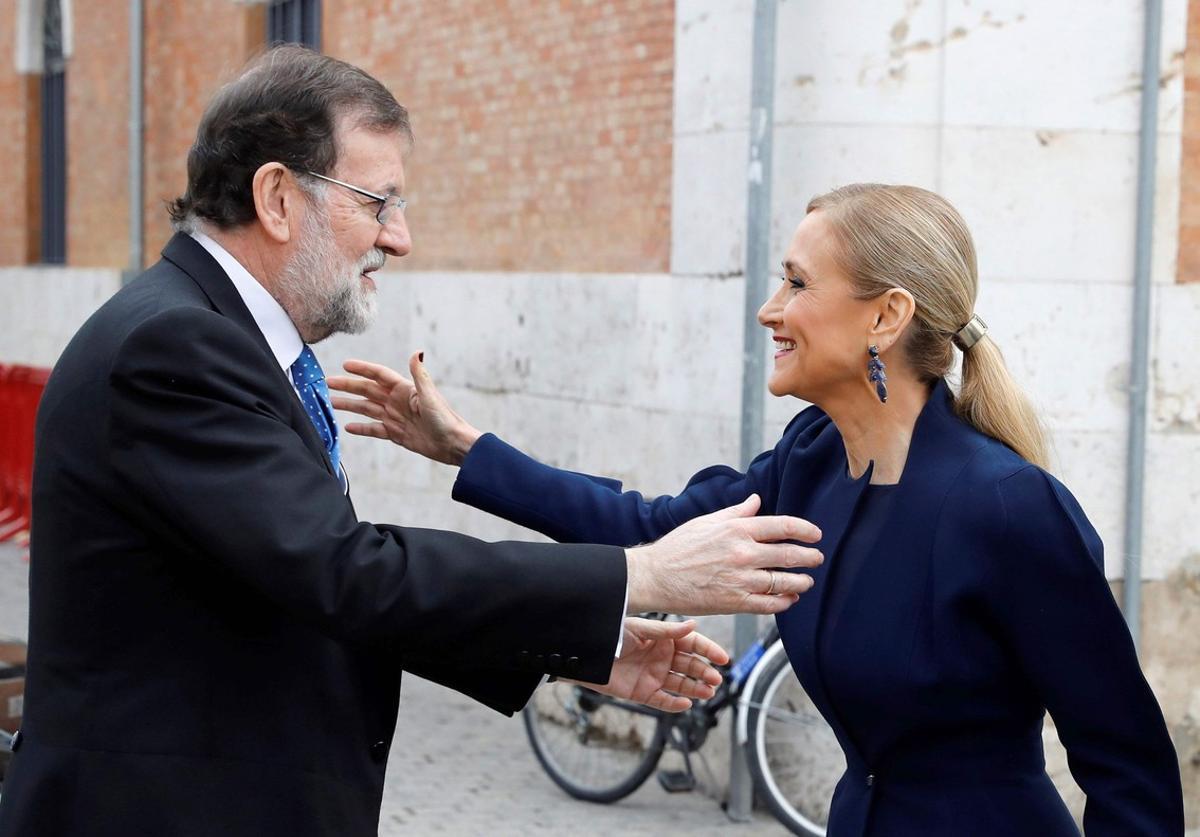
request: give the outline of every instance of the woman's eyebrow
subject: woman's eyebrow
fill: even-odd
[[[787,274],[792,275],[797,275],[806,280],[808,280],[809,276],[800,265],[793,260],[790,259],[783,261],[782,266]]]

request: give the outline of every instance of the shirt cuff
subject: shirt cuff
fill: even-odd
[[[629,587],[627,582],[624,604],[621,611],[622,615],[621,620],[618,626],[618,638],[614,655],[614,659],[619,658],[623,649],[624,633],[623,628],[624,616],[627,612],[629,600]]]

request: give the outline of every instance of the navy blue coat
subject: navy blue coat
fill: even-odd
[[[698,472],[680,494],[648,500],[613,481],[559,470],[538,463],[489,434],[472,447],[455,486],[454,497],[560,540],[628,545],[655,540],[685,521],[760,493],[763,514],[796,514],[820,525],[825,563],[813,572],[815,588],[777,618],[786,650],[799,679],[835,731],[849,766],[834,792],[829,827],[831,837],[1075,835],[1078,831],[1045,771],[1041,733],[1044,714],[1049,709],[1068,752],[1070,769],[1088,798],[1084,821],[1087,835],[1183,835],[1183,804],[1178,762],[1159,707],[1141,672],[1131,639],[1104,576],[1101,541],[1074,498],[1056,479],[957,418],[948,386],[939,381],[917,422],[908,459],[878,545],[852,583],[847,609],[832,623],[822,609],[829,577],[838,572],[838,550],[870,478],[850,479],[842,438],[828,416],[814,406],[792,420],[776,447],[755,459],[746,474],[722,465]],[[831,645],[829,659],[817,653],[819,635]]]

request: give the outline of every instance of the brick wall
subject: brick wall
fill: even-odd
[[[128,261],[129,209],[128,199],[129,24],[127,3],[73,3],[74,51],[67,64],[67,259],[73,266],[124,267]],[[163,202],[179,194],[185,183],[185,160],[202,108],[221,81],[233,74],[265,40],[265,12],[262,6],[246,7],[227,0],[192,0],[186,4],[166,0],[148,0],[145,9],[145,238],[147,262],[153,261],[170,232]],[[0,265],[19,265],[36,261],[38,253],[39,125],[39,76],[17,74],[10,61],[0,63],[0,151],[11,166],[6,170],[0,212]],[[0,33],[15,31],[15,3],[0,4]]]
[[[128,122],[129,116],[128,3],[76,3],[72,4],[75,35],[74,52],[68,60],[66,80],[67,204],[67,260],[73,266],[118,266],[126,264],[128,251]]]
[[[359,64],[380,78],[411,111],[417,143],[408,170],[409,214],[415,245],[411,266],[424,269],[634,272],[667,270],[670,247],[674,2],[670,0],[627,0],[552,2],[541,0],[388,0],[368,4],[353,0],[325,0],[324,47],[327,53]]]
[[[326,0],[323,9],[325,51],[359,64],[382,79],[412,112],[418,142],[409,169],[410,218],[416,240],[414,267],[460,270],[638,272],[667,270],[670,247],[674,1],[624,0],[567,2],[464,0]],[[163,205],[184,187],[186,154],[206,100],[265,42],[265,9],[224,0],[148,0],[145,12],[145,256],[150,262],[170,233]],[[125,266],[128,249],[128,16],[123,3],[74,3],[76,47],[68,67],[68,262],[80,266]],[[18,77],[8,64],[0,70],[0,150],[17,164],[4,189],[13,198],[0,204],[0,264],[26,264],[38,231],[24,196],[37,185],[36,156],[24,151],[38,123],[26,115],[36,103],[36,77]],[[0,23],[11,32],[14,6],[2,3]]]
[[[0,264],[23,264],[35,257],[37,240],[37,217],[30,217],[37,204],[31,205],[29,190],[37,187],[37,164],[39,160],[37,121],[30,118],[37,112],[38,90],[35,78],[18,74],[11,58],[0,62],[0,158],[9,162],[0,192]],[[10,49],[15,47],[16,3],[0,3],[0,33],[8,33]]]
[[[227,0],[190,0],[185,4],[172,0],[149,0],[146,5],[145,100],[145,129],[146,133],[144,205],[145,259],[151,264],[171,234],[165,203],[181,194],[186,185],[186,156],[205,105],[221,83],[231,79],[250,56],[265,45],[265,12],[262,6],[241,6]]]
[[[1180,171],[1180,219],[1177,279],[1181,282],[1200,282],[1200,0],[1188,0],[1187,41],[1184,59],[1184,107],[1181,166]]]

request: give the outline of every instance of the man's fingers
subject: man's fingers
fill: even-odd
[[[693,633],[676,641],[676,650],[686,653],[698,655],[707,659],[718,665],[722,665],[730,662],[730,656],[724,648],[704,635],[697,633]]]
[[[676,672],[672,672],[664,679],[663,690],[686,697],[705,699],[711,697],[715,692],[714,687],[710,684],[694,678],[686,677]]]
[[[677,713],[685,711],[691,707],[692,701],[684,697],[670,694],[665,691],[659,690],[644,703],[650,707],[673,713]]]
[[[761,500],[758,494],[752,494],[740,503],[711,513],[704,517],[713,521],[754,517],[761,505]]]
[[[796,540],[809,543],[819,541],[822,535],[821,530],[814,524],[801,518],[779,515],[768,515],[748,520],[744,525],[745,532],[755,540],[763,543],[790,540]]]
[[[777,570],[765,571],[771,574],[770,578],[766,577],[763,570],[754,570],[747,575],[743,589],[755,595],[779,595],[802,594],[812,588],[814,581],[812,577],[806,574]]]
[[[766,615],[772,615],[782,612],[792,606],[799,599],[799,595],[771,595],[755,594],[746,597],[739,612],[752,613]]]
[[[686,636],[693,631],[696,624],[694,620],[688,620],[681,622],[671,622],[634,617],[626,617],[626,626],[640,639],[650,640],[667,639],[678,639]]]
[[[672,670],[695,680],[700,681],[714,687],[718,686],[722,679],[720,673],[705,660],[691,654],[677,652],[674,656],[671,666]]]
[[[785,543],[761,543],[755,545],[752,550],[745,555],[744,564],[757,568],[796,568],[811,569],[823,564],[823,553],[818,549]],[[765,592],[765,586],[764,590],[755,592]]]

